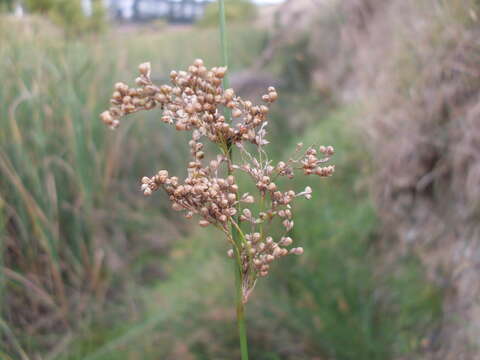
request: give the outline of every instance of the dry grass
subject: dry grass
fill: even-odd
[[[444,321],[440,328],[441,337],[432,337],[427,343],[427,355],[440,359],[473,358],[478,356],[479,306],[476,300],[480,293],[475,269],[480,265],[476,254],[480,251],[478,218],[480,206],[480,127],[479,119],[480,81],[479,2],[474,0],[431,1],[397,0],[352,0],[346,1],[318,2],[316,15],[309,12],[316,29],[306,42],[304,55],[311,61],[310,74],[315,87],[322,93],[344,103],[363,103],[365,115],[354,124],[364,133],[374,165],[372,192],[382,221],[387,259],[397,259],[408,252],[419,255],[429,272],[431,280],[445,288]],[[285,26],[291,37],[301,38],[309,32],[294,23]]]
[[[436,2],[392,1],[387,5],[370,7],[375,2],[364,2],[364,6],[345,9],[361,17],[367,15],[363,31],[355,34],[356,50],[353,56],[352,75],[342,89],[359,94],[365,103],[367,116],[358,124],[364,130],[374,162],[375,170],[372,188],[383,224],[390,254],[392,254],[391,239],[397,239],[393,253],[397,256],[411,250],[420,256],[432,280],[448,289],[444,304],[444,321],[440,328],[441,336],[429,342],[428,351],[434,358],[455,359],[462,355],[473,358],[478,354],[474,346],[478,337],[478,304],[471,300],[479,297],[480,287],[474,285],[478,261],[474,255],[479,249],[478,237],[480,230],[478,225],[480,180],[479,108],[480,92],[480,55],[479,30],[477,16],[479,9],[477,2]]]

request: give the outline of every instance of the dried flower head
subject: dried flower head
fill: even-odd
[[[300,193],[290,189],[281,189],[278,181],[280,177],[293,178],[298,170],[306,175],[331,176],[336,168],[326,164],[335,151],[331,146],[309,147],[305,150],[302,144],[298,144],[294,156],[286,161],[281,161],[274,165],[265,152],[269,106],[279,97],[276,89],[270,86],[262,97],[264,104],[256,105],[239,97],[233,89],[222,89],[222,79],[227,71],[225,67],[206,68],[202,60],[198,59],[185,71],[174,71],[170,73],[171,85],[156,86],[151,79],[151,65],[145,62],[139,66],[139,76],[136,80],[137,87],[131,88],[123,83],[117,83],[111,99],[111,108],[100,115],[102,121],[113,128],[119,127],[121,117],[138,111],[158,108],[162,110],[161,121],[173,126],[179,131],[191,131],[192,137],[188,144],[190,148],[191,160],[187,165],[187,177],[182,180],[175,176],[171,176],[167,170],[161,170],[151,177],[142,177],[141,190],[146,195],[150,195],[155,191],[161,189],[166,192],[175,211],[183,212],[186,219],[198,215],[198,224],[203,227],[214,226],[224,233],[232,247],[226,255],[237,260],[242,269],[243,301],[246,302],[258,278],[268,276],[272,262],[289,254],[302,255],[304,249],[300,247],[289,248],[294,241],[288,235],[294,226],[292,203],[298,198],[312,199],[312,188],[308,186]],[[242,193],[237,183],[238,173],[246,173],[256,186],[257,194]],[[219,153],[209,159],[204,151],[204,138],[218,145]],[[284,230],[282,235],[275,239],[271,236],[275,219],[279,219]],[[241,156],[235,164],[230,155],[233,144],[239,149]],[[240,234],[240,241],[235,242],[232,231]],[[248,206],[254,203],[258,203],[258,211]]]

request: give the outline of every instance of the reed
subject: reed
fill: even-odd
[[[147,62],[139,65],[139,75],[135,80],[136,86],[132,87],[122,82],[116,83],[110,102],[112,106],[100,115],[101,120],[112,129],[118,128],[123,117],[134,113],[156,109],[161,110],[161,121],[172,126],[178,131],[191,131],[191,139],[188,143],[191,157],[186,167],[188,176],[183,180],[163,169],[150,177],[144,176],[141,181],[141,190],[149,197],[154,191],[163,190],[169,198],[173,210],[181,212],[188,219],[198,216],[201,227],[212,226],[220,230],[231,247],[227,254],[235,262],[236,305],[241,355],[242,360],[248,360],[248,350],[245,317],[245,307],[259,278],[268,276],[272,262],[290,254],[300,255],[304,253],[301,247],[290,248],[294,240],[289,236],[294,226],[292,203],[299,198],[312,199],[312,190],[309,185],[302,191],[296,191],[288,187],[282,189],[280,178],[293,179],[297,173],[327,177],[333,175],[334,166],[326,164],[334,152],[333,146],[307,146],[299,142],[292,157],[276,163],[269,159],[266,147],[269,143],[267,133],[269,107],[278,99],[278,92],[271,85],[262,97],[263,105],[257,105],[238,96],[233,88],[228,88],[228,53],[224,2],[219,0],[219,25],[223,66],[208,69],[202,59],[197,59],[184,71],[170,71],[170,84],[157,85],[153,82],[151,64]],[[252,195],[239,186],[239,179],[245,175],[255,186],[256,194]],[[217,153],[207,154],[205,141],[212,144]],[[275,242],[273,236],[277,228],[283,228],[282,234]],[[233,155],[235,148],[239,152],[236,159]]]

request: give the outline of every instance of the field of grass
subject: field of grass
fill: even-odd
[[[132,359],[238,359],[236,329],[234,321],[232,267],[225,255],[226,246],[219,235],[196,229],[175,217],[161,194],[146,200],[138,190],[139,179],[163,167],[179,171],[187,150],[183,139],[159,122],[158,112],[128,120],[113,134],[98,121],[98,115],[106,106],[115,81],[133,81],[138,63],[151,60],[155,80],[166,80],[170,69],[182,69],[199,56],[212,66],[220,59],[216,29],[168,29],[154,33],[148,30],[117,32],[94,37],[65,40],[60,33],[40,19],[33,18],[26,24],[10,19],[0,22],[0,245],[2,250],[0,292],[0,353],[11,359],[87,360]],[[289,77],[272,112],[273,158],[289,153],[297,142],[334,144],[337,173],[333,178],[314,184],[314,199],[299,206],[295,236],[306,251],[305,256],[280,262],[267,279],[261,280],[249,306],[249,336],[254,360],[304,359],[386,359],[416,353],[427,340],[424,331],[438,319],[441,298],[438,290],[427,283],[415,259],[407,258],[397,265],[395,273],[378,273],[375,246],[377,223],[364,179],[369,176],[369,158],[349,120],[361,111],[359,107],[337,108],[322,101],[306,87],[303,77],[295,80],[296,71],[288,71]],[[230,28],[232,71],[248,68],[264,48],[267,37],[262,31],[243,25]],[[273,66],[281,79],[285,65],[295,61],[286,57]],[[299,189],[307,184],[296,180]]]

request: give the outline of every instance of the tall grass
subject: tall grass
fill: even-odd
[[[199,54],[212,63],[217,63],[217,44],[210,31],[172,31],[165,35],[134,32],[66,42],[56,29],[35,18],[21,21],[5,18],[0,29],[0,75],[3,79],[0,88],[0,200],[3,259],[1,284],[6,287],[2,301],[2,315],[19,344],[29,349],[51,348],[58,343],[58,333],[63,332],[68,339],[78,324],[78,319],[101,310],[105,302],[120,297],[124,290],[135,286],[134,279],[139,276],[150,259],[151,249],[162,250],[185,229],[169,218],[169,210],[161,205],[146,209],[146,203],[135,195],[138,179],[131,174],[147,174],[153,171],[152,164],[167,163],[172,168],[187,152],[152,115],[146,120],[131,122],[117,134],[107,133],[97,117],[108,100],[115,79],[123,78],[143,60],[155,58],[154,70],[155,74],[168,74],[170,64],[185,64]],[[238,29],[234,67],[245,67],[246,52],[260,51],[263,35],[252,30]],[[170,148],[176,151],[161,151]]]

